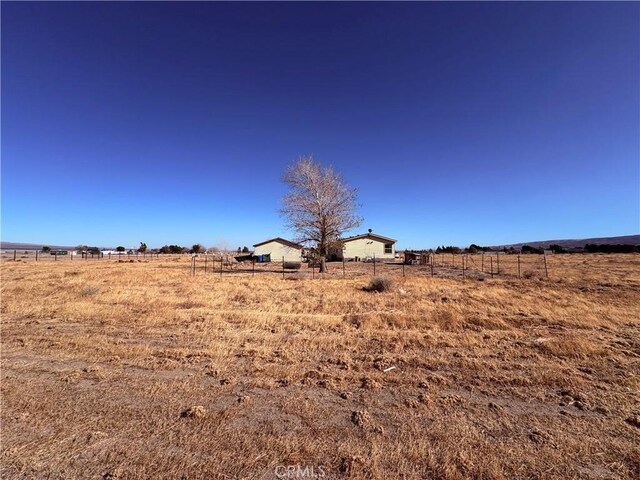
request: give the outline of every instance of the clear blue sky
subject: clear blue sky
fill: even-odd
[[[280,180],[287,164],[308,152],[342,172],[347,181],[359,189],[363,227],[399,240],[398,247],[430,247],[439,244],[498,244],[532,240],[637,234],[640,230],[640,3],[258,3],[2,3],[2,239],[8,241],[109,246],[147,244],[251,245],[271,236],[291,236],[276,212],[285,189]]]

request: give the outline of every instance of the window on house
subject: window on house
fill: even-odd
[[[392,248],[393,248],[391,243],[388,243],[384,245],[384,253],[386,254],[390,254],[394,252],[392,252]]]

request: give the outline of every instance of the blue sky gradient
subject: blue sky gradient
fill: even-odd
[[[113,246],[184,244],[249,246],[271,236],[293,237],[276,212],[286,187],[280,181],[287,165],[305,153],[335,167],[360,193],[362,228],[399,239],[398,248],[477,243],[487,245],[533,240],[638,234],[640,228],[640,3],[184,3],[2,2],[2,239],[6,241]]]

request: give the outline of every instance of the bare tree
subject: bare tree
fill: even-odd
[[[360,225],[363,221],[357,214],[356,189],[349,187],[333,168],[320,165],[311,155],[300,158],[286,170],[283,180],[290,190],[283,199],[280,213],[286,220],[288,227],[296,231],[298,235],[297,240],[302,243],[314,243],[320,256],[320,272],[325,272],[329,244],[335,241],[345,232]]]

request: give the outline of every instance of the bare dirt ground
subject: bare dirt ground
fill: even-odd
[[[463,279],[459,270],[441,268],[434,277],[423,267],[402,278],[400,267],[377,265],[377,272],[394,278],[391,290],[380,294],[364,291],[372,266],[348,264],[345,279],[338,263],[325,278],[311,279],[307,268],[282,280],[277,274],[189,275],[189,258],[37,262],[2,262],[1,437],[1,478],[103,479],[182,478],[408,478],[537,478],[640,479],[640,255],[558,255],[550,258],[550,279],[542,276],[539,262],[522,280],[512,275],[493,279],[481,272]]]

